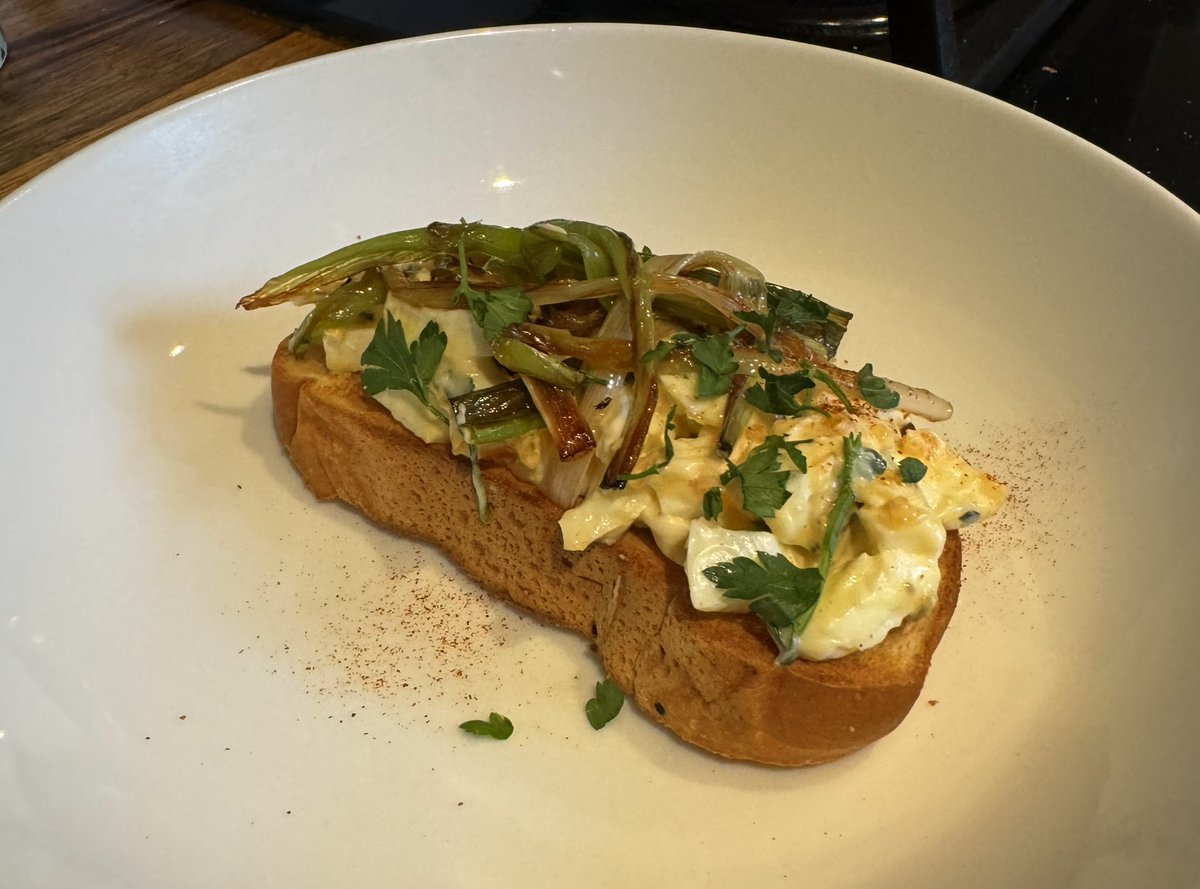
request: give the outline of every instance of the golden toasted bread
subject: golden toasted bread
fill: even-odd
[[[724,757],[783,766],[809,765],[840,758],[886,735],[901,722],[919,695],[934,651],[955,609],[962,558],[957,532],[949,532],[940,564],[942,578],[935,609],[903,623],[874,648],[834,660],[777,665],[775,647],[757,616],[702,613],[692,607],[684,571],[660,553],[648,533],[634,528],[612,545],[594,544],[581,554],[563,551],[558,523],[562,511],[537,489],[498,465],[484,470],[492,516],[488,524],[479,521],[468,462],[452,455],[447,445],[426,445],[362,391],[360,375],[330,373],[316,353],[300,359],[289,353],[285,339],[271,363],[274,412],[280,439],[307,485],[318,498],[344,500],[387,529],[437,545],[483,587],[551,623],[590,636],[607,672],[648,716],[688,742]]]

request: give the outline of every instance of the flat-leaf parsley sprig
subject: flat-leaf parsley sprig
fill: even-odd
[[[781,664],[791,663],[798,655],[798,641],[815,609],[823,588],[824,578],[817,568],[799,568],[784,555],[757,551],[758,561],[742,556],[704,569],[703,574],[729,598],[749,601],[751,610],[763,620],[780,653],[778,659]]]
[[[386,390],[403,390],[412,393],[432,413],[444,423],[449,422],[445,413],[432,403],[428,386],[446,349],[447,337],[434,320],[427,323],[416,340],[408,343],[402,323],[389,310],[377,325],[371,342],[361,356],[363,390],[373,396]]]
[[[779,457],[780,451],[785,452],[798,471],[807,473],[807,461],[797,442],[789,441],[779,435],[768,435],[762,443],[751,451],[744,462],[740,464],[727,463],[727,469],[719,479],[724,486],[736,478],[741,482],[743,507],[749,512],[763,519],[774,517],[775,513],[792,495],[785,487],[791,471],[780,467]]]
[[[455,304],[465,300],[468,308],[489,341],[495,340],[503,329],[527,319],[532,309],[532,303],[521,288],[515,285],[497,289],[487,294],[471,287],[469,282],[465,243],[465,239],[460,239],[458,246],[460,273],[460,280],[454,291],[453,300]]]
[[[779,651],[777,661],[781,664],[791,663],[799,654],[799,640],[817,607],[840,539],[852,517],[856,506],[853,484],[859,459],[864,451],[860,434],[843,438],[843,465],[839,477],[840,488],[828,516],[816,567],[800,568],[783,555],[756,551],[757,560],[742,556],[705,568],[703,574],[729,598],[749,601],[751,610],[763,620]],[[788,473],[774,468],[779,448],[786,448],[795,463],[796,443],[786,441],[779,436],[771,436],[739,467],[730,467],[740,473],[745,494],[746,467],[755,464],[751,478],[754,503],[760,507],[771,507],[771,513],[791,495],[784,487]],[[756,454],[770,455],[769,465],[764,457]]]
[[[807,396],[815,386],[813,378],[804,370],[786,374],[774,374],[760,367],[757,372],[760,379],[755,385],[745,390],[744,395],[745,401],[762,411],[779,416],[797,417],[806,412],[826,412],[814,406],[796,401],[796,396],[803,392]]]
[[[853,487],[856,465],[863,450],[861,434],[854,434],[843,438],[843,464],[839,480],[839,490],[828,516],[818,564],[818,569],[822,578],[827,578],[838,542],[855,511],[856,501]]]
[[[703,398],[728,394],[731,388],[733,376],[737,373],[739,366],[732,347],[733,340],[743,329],[739,327],[730,331],[705,337],[689,332],[676,333],[668,340],[660,340],[655,347],[644,354],[641,359],[643,364],[663,359],[672,352],[681,349],[689,348],[699,370],[697,386],[697,396]]]
[[[827,372],[807,362],[799,371],[783,374],[774,374],[760,367],[757,372],[760,380],[744,394],[746,401],[762,411],[779,416],[796,417],[809,412],[814,412],[829,416],[829,411],[808,403],[817,382],[824,384],[849,412],[854,413],[853,404],[837,380]],[[804,392],[804,402],[797,401],[796,396]]]

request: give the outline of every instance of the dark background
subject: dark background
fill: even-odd
[[[1029,111],[1096,144],[1147,175],[1196,209],[1200,204],[1200,0],[894,0],[895,40],[888,34],[887,3],[850,0],[661,0],[652,3],[621,0],[480,0],[411,3],[401,0],[244,0],[249,4],[364,42],[489,25],[558,21],[621,21],[678,24],[748,32],[818,43],[937,71]],[[922,31],[921,14],[937,7],[954,10],[939,47],[925,47],[927,59],[913,58],[911,48],[902,45],[902,29]],[[915,15],[915,21],[899,22],[899,16]]]

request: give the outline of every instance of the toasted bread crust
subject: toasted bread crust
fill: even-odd
[[[484,469],[492,518],[486,525],[478,520],[468,463],[451,455],[447,447],[423,444],[362,391],[358,374],[331,374],[316,357],[295,358],[282,342],[272,362],[272,390],[278,435],[308,487],[319,499],[342,499],[390,530],[437,545],[484,588],[548,621],[591,637],[608,673],[647,715],[688,742],[725,757],[783,766],[809,765],[842,757],[889,733],[904,719],[920,692],[933,653],[956,607],[962,554],[956,532],[950,532],[940,564],[942,577],[937,606],[921,619],[906,621],[875,648],[835,660],[776,666],[774,647],[756,616],[700,613],[691,607],[683,569],[660,554],[647,533],[634,529],[610,546],[598,544],[581,553],[563,552],[558,524],[561,510],[539,492],[501,466]]]

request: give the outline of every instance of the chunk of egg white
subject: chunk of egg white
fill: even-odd
[[[962,515],[969,512],[979,513],[979,518],[986,519],[995,513],[1005,500],[1005,489],[994,479],[971,466],[943,442],[936,434],[926,430],[916,430],[903,437],[899,455],[914,457],[926,464],[927,472],[918,485],[938,519],[946,529],[957,529],[963,525]]]
[[[648,477],[644,482],[655,492],[662,513],[689,519],[698,519],[702,513],[703,498],[706,491],[720,484],[720,477],[726,466],[717,451],[717,437],[715,433],[694,439],[680,439],[674,443],[674,456],[659,473]]]
[[[739,531],[724,528],[712,521],[701,519],[692,522],[687,541],[687,551],[684,565],[693,606],[699,611],[714,612],[745,612],[749,610],[749,601],[727,598],[722,590],[703,574],[705,569],[741,556],[756,560],[756,553],[761,552],[777,555],[783,554],[783,549],[774,535],[768,532]]]
[[[330,371],[337,373],[357,372],[362,370],[361,355],[371,343],[376,329],[372,326],[337,327],[324,332],[322,340],[325,354],[326,365]]]
[[[564,512],[559,521],[564,549],[568,551],[581,551],[597,540],[607,543],[613,543],[645,512],[654,508],[655,502],[653,493],[647,489],[639,487],[635,489],[617,490],[598,488],[591,493],[577,506]]]
[[[773,517],[766,519],[766,523],[775,537],[783,543],[814,549],[821,544],[828,515],[837,495],[835,476],[826,463],[810,465],[808,473],[792,472],[786,482],[786,490],[790,495],[783,505],[777,509]]]
[[[822,660],[840,657],[875,646],[907,618],[920,615],[936,604],[941,575],[936,559],[888,549],[876,555],[860,554],[832,575],[827,581],[819,603],[800,641],[800,657],[809,660]]]
[[[430,321],[435,321],[446,336],[445,351],[434,375],[433,383],[448,394],[457,395],[472,388],[479,389],[497,385],[511,377],[494,361],[489,343],[472,314],[464,309],[438,309],[414,306],[394,296],[388,296],[385,306],[402,325],[407,341],[415,340]]]
[[[890,487],[877,483],[864,486],[863,503],[856,512],[859,521],[873,544],[872,548],[879,551],[892,549],[935,560],[939,557],[945,545],[946,531],[914,485]]]
[[[661,387],[672,402],[678,406],[689,419],[701,426],[720,428],[723,421],[726,402],[726,395],[702,397],[697,394],[697,374],[693,372],[685,373],[672,373],[663,371],[659,373],[658,380]]]
[[[409,431],[427,444],[446,443],[450,441],[447,425],[434,417],[427,407],[413,394],[405,390],[384,390],[372,397],[392,414],[393,418]]]

